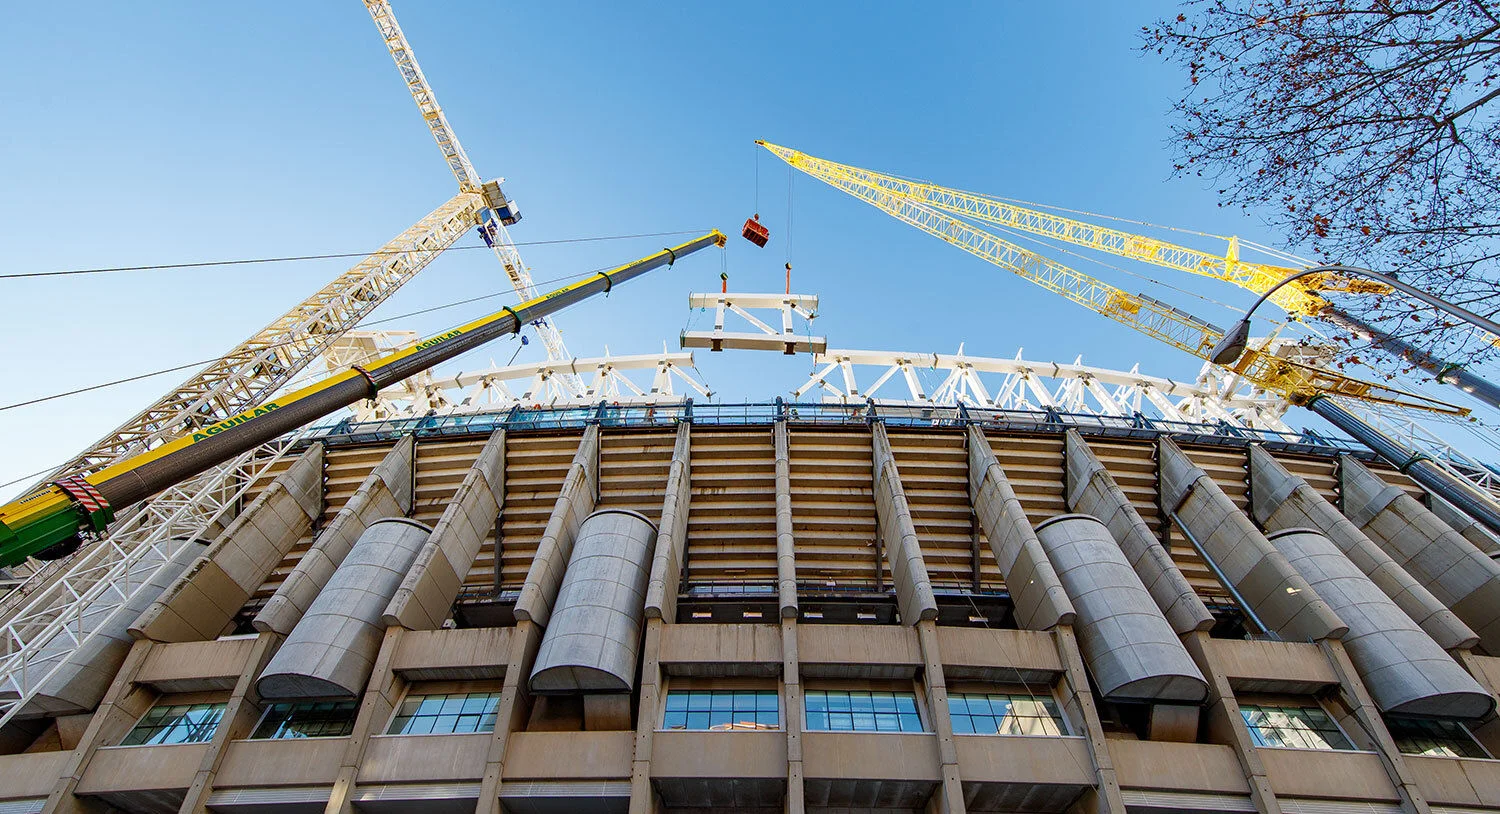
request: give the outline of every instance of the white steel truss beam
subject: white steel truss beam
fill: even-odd
[[[714,330],[706,332],[683,331],[680,340],[682,348],[704,348],[716,351],[727,349],[756,350],[777,350],[789,355],[804,352],[822,353],[827,348],[826,338],[810,335],[810,325],[817,315],[818,299],[816,295],[745,293],[724,293],[712,294],[694,293],[689,296],[690,308],[715,308]],[[757,330],[753,332],[724,330],[727,313],[735,313]],[[751,313],[751,309],[779,312],[780,329],[773,328],[768,322]],[[808,321],[809,333],[801,336],[796,333],[794,316]]]

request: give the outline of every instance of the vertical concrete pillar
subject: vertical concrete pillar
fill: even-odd
[[[1343,641],[1324,641],[1319,643],[1339,679],[1341,695],[1361,727],[1373,740],[1387,775],[1399,793],[1403,810],[1409,814],[1430,814],[1430,809],[1419,786],[1385,727],[1380,711],[1360,676]]]
[[[1474,719],[1492,712],[1496,701],[1484,690],[1323,535],[1308,529],[1289,529],[1272,534],[1272,542],[1350,627],[1344,641],[1351,659],[1380,709],[1386,712]]]
[[[1340,471],[1344,512],[1350,520],[1397,563],[1475,631],[1487,652],[1500,652],[1500,565],[1399,487],[1386,484],[1355,458],[1342,455]]]
[[[152,705],[157,695],[152,689],[136,685],[135,680],[154,643],[138,640],[130,648],[62,772],[42,810],[44,814],[66,814],[93,810],[98,807],[86,803],[74,794],[82,776],[99,748],[117,743]]]
[[[1076,430],[1071,429],[1065,434],[1066,476],[1066,500],[1070,511],[1094,516],[1103,522],[1160,611],[1178,634],[1210,629],[1214,623],[1213,617],[1171,558],[1169,553],[1153,533],[1105,467]]]
[[[548,625],[556,597],[562,581],[579,527],[596,506],[599,450],[599,425],[591,424],[585,429],[544,532],[539,542],[514,610],[517,619],[534,622],[544,628]]]
[[[778,595],[781,617],[794,618],[798,615],[797,582],[794,533],[791,502],[789,447],[789,433],[786,420],[778,420],[774,425],[775,461],[777,569]]]
[[[1259,814],[1281,814],[1282,810],[1271,786],[1268,775],[1226,675],[1213,659],[1209,634],[1205,631],[1196,631],[1182,637],[1183,643],[1207,679],[1209,691],[1207,714],[1208,730],[1212,741],[1228,744],[1233,750],[1250,788],[1251,799]]]
[[[654,814],[656,807],[655,793],[651,781],[652,737],[662,715],[660,695],[661,687],[661,672],[659,659],[661,634],[664,623],[660,617],[646,619],[642,650],[642,665],[632,766],[629,814]]]
[[[1342,637],[1349,629],[1303,577],[1238,508],[1201,468],[1197,467],[1170,438],[1163,436],[1158,441],[1159,488],[1163,506],[1169,514],[1175,512],[1188,533],[1195,537],[1209,557],[1269,629],[1290,640],[1307,641]]]
[[[994,453],[988,439],[978,427],[969,424],[966,439],[971,497],[979,524],[984,530],[1013,602],[1015,616],[1022,629],[1045,630],[1060,624],[1071,624],[1074,618],[1074,610],[1024,511]]]
[[[942,780],[939,792],[942,800],[938,810],[946,814],[966,811],[965,800],[948,703],[946,681],[936,631],[936,621],[923,619],[915,624],[924,663],[924,680],[934,731],[938,739],[938,753]]]
[[[323,468],[325,447],[318,442],[307,449],[258,496],[140,616],[131,627],[131,636],[165,642],[212,640],[229,628],[238,612],[295,543],[310,531],[313,522],[324,510]]]
[[[523,619],[513,628],[500,699],[497,705],[496,728],[486,755],[486,768],[481,784],[476,814],[501,814],[502,810],[499,800],[509,735],[522,728],[527,717],[527,699],[525,678],[540,643],[542,632],[539,626]]]
[[[645,617],[674,622],[685,547],[691,496],[691,425],[685,421],[678,424],[674,451],[667,478],[657,541],[653,554],[645,606]]]
[[[1314,528],[1335,545],[1388,597],[1444,649],[1468,649],[1478,642],[1478,636],[1443,604],[1304,480],[1290,472],[1262,447],[1256,444],[1250,450],[1251,508],[1256,520],[1269,532],[1306,527]],[[1493,567],[1500,576],[1500,566]]]
[[[380,518],[409,515],[413,504],[413,471],[415,451],[414,436],[407,436],[395,444],[383,460],[372,470],[356,492],[318,537],[253,621],[256,630],[288,635],[323,588],[369,524]]]
[[[1101,520],[1089,515],[1062,515],[1046,520],[1035,530],[1077,613],[1074,627],[1084,657],[1101,694],[1107,698],[1195,704],[1202,702],[1208,693],[1205,680]]]
[[[626,510],[606,509],[594,512],[580,525],[554,609],[527,685],[532,694],[565,693],[630,692],[634,687],[651,554],[657,537],[657,529],[645,516]]]
[[[391,669],[391,662],[397,652],[404,629],[399,627],[392,627],[385,630],[370,678],[365,688],[350,736],[343,753],[340,768],[331,789],[329,800],[325,807],[325,814],[353,814],[352,802],[358,775],[370,738],[381,733],[381,729],[392,716],[406,686],[405,680]]]
[[[1125,814],[1126,810],[1102,725],[1094,702],[1080,648],[1071,624],[1059,624],[1052,629],[1054,640],[1064,668],[1061,690],[1063,708],[1069,720],[1076,726],[1081,726],[1094,767],[1095,781],[1092,797],[1080,810],[1090,810],[1096,814]]]
[[[256,690],[263,698],[288,699],[356,697],[362,692],[377,658],[385,624],[381,614],[420,549],[432,533],[426,525],[403,518],[386,518],[371,524],[303,615],[257,681]]]
[[[938,613],[936,602],[895,460],[884,425],[876,422],[872,427],[872,474],[879,531],[896,590],[899,610],[903,624],[914,625],[921,620],[935,620]]]
[[[797,631],[797,617],[782,617],[781,624],[783,664],[782,669],[784,688],[784,707],[782,717],[786,732],[788,761],[786,794],[784,806],[785,814],[802,814],[805,810],[805,793],[802,738],[803,726],[803,695],[800,680],[800,668]]]
[[[398,624],[413,630],[432,630],[440,628],[447,619],[463,582],[484,541],[494,529],[505,497],[505,434],[503,430],[492,433],[433,529],[432,534],[419,552],[383,613],[386,626]]]
[[[259,697],[254,688],[255,678],[275,651],[281,637],[271,633],[261,633],[257,638],[228,700],[219,726],[179,809],[184,814],[205,814],[216,776],[224,758],[225,749],[232,740],[247,738],[260,716]]]
[[[1429,493],[1427,497],[1429,502],[1429,509],[1448,526],[1456,531],[1473,545],[1487,555],[1493,557],[1500,557],[1500,539],[1484,525],[1466,514],[1439,496]]]

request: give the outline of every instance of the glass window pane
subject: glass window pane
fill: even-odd
[[[687,717],[687,728],[691,730],[706,730],[709,726],[709,717],[710,713],[707,711],[689,711]]]
[[[670,711],[679,711],[688,709],[688,693],[681,691],[670,691],[666,700],[666,709]]]
[[[687,724],[687,714],[686,710],[669,710],[666,712],[663,723],[663,729],[685,729]]]
[[[755,720],[758,727],[765,728],[774,729],[779,727],[779,713],[773,709],[769,711],[759,711],[755,713]]]
[[[855,712],[874,712],[874,707],[873,700],[870,693],[866,692],[849,693],[851,710]]]
[[[914,713],[901,713],[899,717],[901,725],[901,731],[906,732],[922,732],[923,730],[919,716]]]
[[[829,728],[833,731],[853,731],[853,721],[852,714],[848,712],[831,712],[829,715]]]
[[[971,734],[975,732],[970,718],[966,715],[959,715],[952,718],[953,731],[957,734]]]
[[[828,707],[828,703],[826,693],[819,691],[812,691],[807,693],[804,699],[805,708],[809,711],[826,711]]]
[[[850,694],[843,692],[829,693],[827,697],[828,703],[828,710],[836,712],[849,712],[851,709],[851,703]]]
[[[734,697],[734,693],[716,692],[711,694],[710,699],[710,709],[717,711],[727,711],[733,708]]]
[[[908,713],[913,714],[917,713],[915,698],[913,694],[907,693],[897,694],[895,699],[897,704],[898,711],[904,714]]]
[[[763,711],[775,711],[779,709],[779,695],[774,691],[763,691],[756,694],[756,709]]]
[[[705,711],[709,709],[711,704],[711,694],[705,691],[694,691],[689,694],[688,709],[692,711]]]
[[[809,731],[829,731],[829,720],[827,712],[818,712],[808,711],[806,717],[805,728]]]

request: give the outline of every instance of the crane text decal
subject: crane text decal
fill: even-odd
[[[462,329],[454,329],[444,334],[428,339],[416,344],[412,350],[420,351],[462,334]]]
[[[192,438],[194,442],[206,439],[245,422],[269,413],[279,408],[279,405],[274,402],[269,402],[252,410],[205,428],[193,434]]]

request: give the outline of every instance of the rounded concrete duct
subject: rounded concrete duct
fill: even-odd
[[[370,524],[263,671],[256,688],[264,699],[354,697],[363,691],[379,649],[384,629],[382,614],[432,530],[427,525],[403,518],[385,518]]]
[[[1325,536],[1313,529],[1290,528],[1268,534],[1269,540],[1350,628],[1342,642],[1373,699],[1383,712],[1472,719],[1486,716],[1495,706],[1494,700],[1456,662]]]
[[[1105,698],[1175,703],[1201,703],[1207,696],[1207,683],[1103,522],[1090,515],[1068,514],[1046,520],[1034,529],[1077,613],[1075,621],[1080,647],[1094,679]]]
[[[529,681],[530,691],[539,694],[562,694],[592,692],[629,692],[633,687],[650,565],[657,529],[647,518],[633,511],[606,509],[592,513],[580,526],[549,624],[545,633]]]

